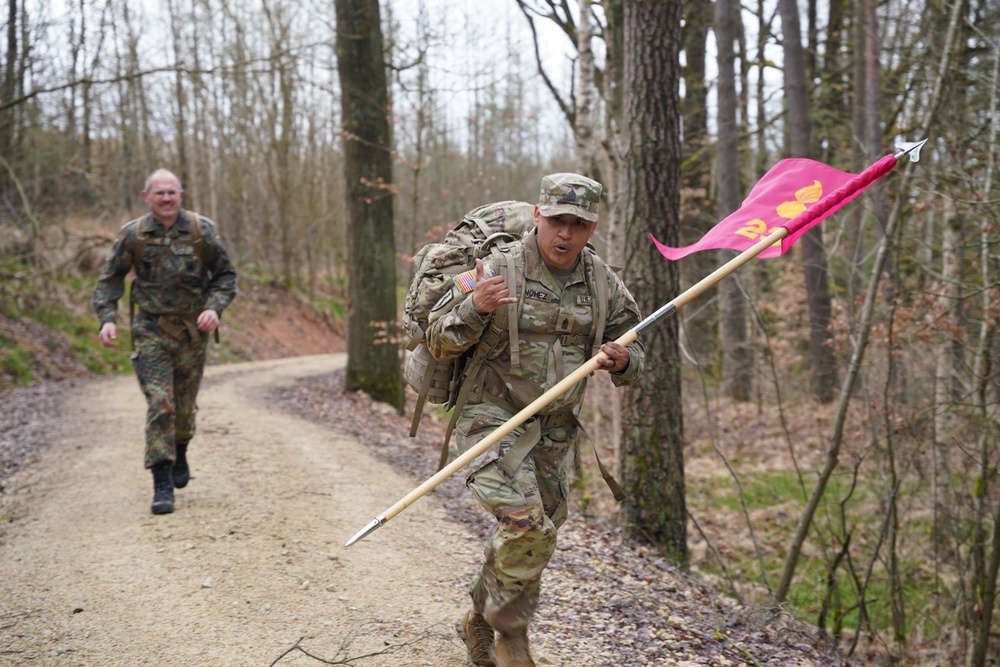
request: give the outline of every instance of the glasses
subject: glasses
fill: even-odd
[[[152,198],[157,200],[161,200],[167,198],[172,198],[176,197],[182,193],[182,191],[172,190],[162,190],[149,193],[147,194]]]

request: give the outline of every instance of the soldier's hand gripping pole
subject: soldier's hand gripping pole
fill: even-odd
[[[781,226],[657,310],[615,341],[624,346],[634,342],[642,332],[698,297],[726,277],[740,268],[772,245],[779,243],[790,234],[826,216],[834,206],[863,189],[892,169],[900,157],[910,155],[911,161],[918,162],[920,149],[928,140],[918,142],[896,144],[900,151],[893,155],[888,155],[869,167],[842,187],[823,197],[811,207],[786,224]],[[599,360],[607,356],[600,352],[544,393],[481,441],[458,457],[370,522],[344,544],[349,547],[383,525],[452,475],[470,463],[569,389],[599,368]]]

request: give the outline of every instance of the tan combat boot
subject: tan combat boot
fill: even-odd
[[[496,667],[493,656],[494,632],[492,628],[481,615],[473,611],[469,611],[456,626],[457,633],[466,644],[470,663],[476,667]]]
[[[495,650],[497,667],[535,667],[536,665],[531,656],[526,630],[520,630],[511,634],[499,633]]]

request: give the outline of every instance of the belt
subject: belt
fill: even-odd
[[[155,320],[158,327],[165,333],[178,342],[183,342],[186,332],[192,341],[196,340],[201,333],[197,325],[198,313],[166,314],[154,314],[140,310],[139,315]],[[218,328],[214,331],[215,342],[219,343],[219,333]]]
[[[166,333],[177,341],[183,341],[185,332],[189,335],[191,340],[196,340],[199,334],[196,322],[196,316],[188,315],[161,315],[156,318],[157,325]]]

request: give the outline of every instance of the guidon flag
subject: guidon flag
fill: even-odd
[[[782,255],[807,231],[860,194],[863,188],[847,194],[822,211],[809,211],[811,207],[823,198],[851,182],[857,175],[841,171],[820,162],[804,158],[787,158],[776,163],[753,187],[741,207],[718,223],[696,243],[682,247],[669,247],[650,235],[660,253],[668,259],[677,260],[695,252],[712,249],[730,249],[743,252],[782,226],[789,228],[789,234],[760,253],[758,258],[773,258]],[[806,224],[795,225],[796,220]]]

